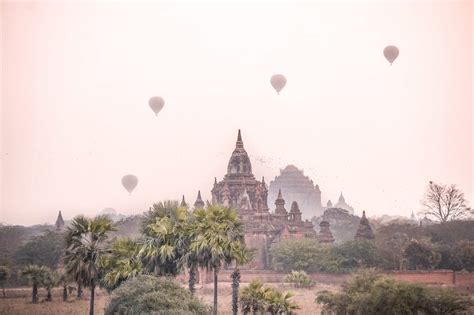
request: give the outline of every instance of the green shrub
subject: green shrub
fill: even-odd
[[[290,292],[283,293],[274,288],[265,287],[261,281],[257,280],[252,280],[247,287],[245,287],[241,290],[240,297],[240,303],[242,312],[245,314],[252,312],[255,314],[259,312],[263,314],[266,311],[271,313],[269,314],[291,314],[292,309],[293,310],[299,309],[298,305],[290,300],[294,295]]]
[[[319,292],[317,297],[316,302],[323,305],[323,310],[325,313],[341,315],[350,314],[358,314],[375,315],[382,314],[386,315],[413,314],[461,314],[468,311],[472,303],[471,299],[456,293],[450,290],[429,290],[420,284],[404,282],[397,282],[392,279],[378,275],[373,271],[365,271],[347,282],[343,285],[343,289],[341,293],[333,293],[326,291]]]
[[[285,275],[284,282],[293,284],[294,287],[299,288],[309,288],[313,286],[314,286],[314,282],[310,277],[305,271],[291,271],[291,273],[286,276]]]
[[[272,259],[273,268],[278,271],[290,272],[292,270],[302,270],[308,272],[326,271],[331,263],[327,261],[330,254],[330,249],[319,245],[316,240],[308,239],[285,239],[271,246],[270,252]]]
[[[208,314],[209,308],[183,288],[182,288],[171,278],[158,277],[147,275],[140,275],[132,279],[127,280],[119,287],[114,292],[108,306],[106,307],[105,314],[109,315],[116,314],[120,315],[139,314],[185,314]]]
[[[312,239],[287,239],[273,245],[270,250],[272,258],[272,266],[277,271],[289,272],[292,270],[302,270],[306,272],[348,273],[363,268],[374,267],[380,265],[382,260],[377,248],[373,242],[365,240],[350,241],[336,246],[322,246]]]

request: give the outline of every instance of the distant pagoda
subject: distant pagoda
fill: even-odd
[[[335,240],[332,233],[330,229],[330,224],[328,221],[324,220],[320,222],[320,231],[318,237],[319,244],[320,243],[334,243]]]
[[[63,228],[65,224],[62,216],[61,211],[59,211],[55,225],[57,231],[61,231]]]
[[[365,211],[363,211],[363,214],[359,224],[359,226],[355,236],[355,239],[374,239],[375,237],[371,227],[370,226],[368,219],[366,217]]]
[[[273,200],[277,198],[278,192],[280,190],[284,191],[286,197],[290,200],[297,201],[302,213],[303,218],[307,219],[311,219],[312,217],[321,215],[323,210],[321,203],[321,192],[318,185],[314,185],[313,181],[294,165],[289,165],[280,170],[280,175],[276,176],[274,180],[270,182],[269,191],[269,199]]]
[[[343,195],[341,191],[338,201],[334,207],[337,208],[343,209],[347,210],[350,214],[354,214],[354,210],[351,206],[347,204]]]

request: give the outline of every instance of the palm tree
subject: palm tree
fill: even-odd
[[[88,232],[90,220],[84,216],[80,215],[75,217],[69,225],[66,232],[65,236],[66,248],[64,260],[65,265],[69,267],[66,272],[77,284],[77,298],[81,300],[83,292],[82,285],[83,287],[82,280],[84,271],[82,267],[82,262],[74,257],[74,253],[72,253],[69,249],[77,237]]]
[[[186,208],[179,206],[177,201],[165,201],[154,205],[145,216],[142,227],[145,238],[139,254],[144,260],[146,268],[149,272],[153,272],[157,275],[170,275],[175,276],[179,273],[181,266],[179,262],[181,258],[186,252],[187,247],[186,242],[187,238],[186,233],[186,228],[188,221],[188,212]]]
[[[58,283],[62,285],[63,291],[63,300],[65,303],[68,299],[68,285],[70,282],[70,275],[65,272],[62,272],[58,280]]]
[[[213,314],[217,314],[218,288],[218,274],[224,262],[228,262],[231,258],[232,249],[240,245],[244,241],[243,224],[238,220],[237,213],[229,208],[218,205],[210,205],[209,203],[205,209],[198,209],[193,212],[194,217],[191,228],[192,234],[189,249],[189,255],[194,255],[198,257],[199,265],[214,272],[214,301]]]
[[[5,283],[7,282],[11,275],[11,271],[8,267],[4,266],[0,266],[0,282],[2,286],[3,297],[5,298],[6,297],[5,290]]]
[[[46,271],[45,267],[44,266],[32,265],[28,265],[23,269],[21,271],[21,275],[26,277],[31,281],[32,285],[32,303],[38,303],[38,286]]]
[[[249,285],[243,288],[240,294],[241,298],[240,303],[243,314],[247,314],[250,312],[256,313],[265,309],[265,299],[266,293],[269,289],[264,287],[262,282],[258,280],[254,279],[249,284]]]
[[[47,296],[46,301],[52,301],[52,289],[59,284],[59,275],[54,271],[47,267],[44,267],[44,271],[40,280],[41,284],[46,288],[47,292]]]
[[[291,301],[289,300],[295,295],[290,292],[283,293],[273,288],[269,288],[265,293],[265,299],[267,307],[267,311],[269,311],[272,315],[285,314],[291,314],[293,310],[299,309],[299,306]]]
[[[109,256],[106,257],[105,262],[105,275],[103,279],[103,284],[110,290],[112,290],[119,286],[122,282],[143,272],[143,265],[138,255],[141,248],[140,243],[128,238],[116,240],[113,244]]]
[[[108,237],[108,233],[114,230],[112,221],[105,216],[98,216],[93,219],[89,219],[81,216],[75,218],[68,229],[66,236],[67,249],[65,259],[67,273],[74,277],[75,280],[82,285],[90,287],[91,292],[90,307],[89,314],[93,315],[94,311],[95,289],[100,279],[101,270],[104,265],[105,256],[108,252],[106,241]]]
[[[246,248],[243,242],[240,246],[236,246],[231,252],[231,256],[229,257],[234,263],[234,269],[231,275],[232,285],[232,310],[234,315],[238,315],[238,308],[239,290],[240,280],[241,276],[239,266],[244,265],[252,260],[254,256],[255,252],[250,250]]]

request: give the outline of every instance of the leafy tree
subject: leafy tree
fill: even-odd
[[[176,276],[180,270],[180,261],[182,257],[187,251],[187,243],[188,235],[186,234],[188,221],[188,213],[186,208],[180,207],[176,201],[167,201],[154,204],[152,208],[147,212],[143,221],[143,232],[145,236],[144,243],[140,251],[140,255],[144,258],[146,268],[149,272],[153,272],[158,275],[169,275]]]
[[[429,290],[417,283],[397,282],[392,279],[379,275],[372,271],[364,271],[344,284],[341,293],[334,293],[327,291],[319,292],[317,297],[316,302],[323,305],[323,311],[338,314],[362,314],[373,315],[384,314],[388,315],[409,314],[454,314],[468,310],[471,304],[471,299],[468,297],[464,297],[451,291]]]
[[[244,242],[244,233],[242,223],[238,220],[237,213],[229,208],[217,205],[209,205],[204,209],[198,209],[193,212],[193,216],[191,242],[189,248],[189,255],[193,255],[198,258],[200,266],[205,268],[214,272],[214,302],[213,313],[217,315],[218,274],[223,264],[232,260],[232,252]]]
[[[67,272],[79,283],[90,288],[91,294],[89,315],[93,315],[94,311],[95,289],[100,280],[101,272],[104,265],[105,256],[108,252],[106,245],[106,241],[108,237],[108,233],[113,230],[113,222],[105,216],[98,216],[93,219],[89,219],[82,216],[75,217],[67,230],[66,237],[67,249],[65,257],[66,267]]]
[[[463,218],[469,215],[473,210],[467,206],[467,201],[465,200],[463,192],[458,189],[456,185],[452,185],[448,186],[441,184],[430,182],[426,191],[422,204],[423,207],[422,214],[441,222],[445,222]]]
[[[463,314],[471,308],[474,304],[470,297],[461,295],[457,293],[450,289],[443,288],[431,291],[430,298],[431,310],[432,314]]]
[[[44,234],[32,237],[24,244],[17,249],[14,255],[15,262],[22,266],[30,264],[43,265],[53,269],[57,268],[60,262],[65,249],[64,235],[51,231],[44,232]]]
[[[29,265],[27,266],[21,270],[21,275],[26,277],[31,281],[32,287],[32,303],[38,303],[38,287],[41,283],[41,281],[47,271],[47,267],[35,265]]]
[[[437,243],[452,245],[462,240],[467,240],[474,241],[474,220],[455,220],[437,224],[435,224],[425,227],[426,235],[430,237],[432,242]]]
[[[405,260],[404,254],[404,250],[412,239],[422,239],[425,235],[424,230],[417,225],[406,223],[389,223],[391,224],[381,226],[376,230],[375,241],[375,246],[376,244],[378,254],[381,260],[379,267],[382,269],[392,270],[401,269],[403,261]]]
[[[131,239],[126,238],[117,240],[113,243],[109,254],[105,259],[104,263],[105,275],[102,282],[108,290],[112,290],[119,286],[124,281],[130,278],[132,278],[143,272],[144,267],[140,258],[139,254],[141,247],[139,243]]]
[[[441,260],[441,255],[433,249],[433,247],[428,243],[415,240],[412,240],[407,246],[404,251],[404,257],[408,259],[409,265],[412,269],[427,269],[432,268]]]
[[[339,261],[339,265],[343,268],[348,269],[366,268],[375,267],[379,265],[382,259],[379,256],[378,250],[373,241],[367,240],[352,240],[339,245],[332,248],[333,256]]]
[[[470,272],[474,272],[474,241],[465,240],[461,240],[463,241],[458,242],[455,247],[455,256],[457,261],[458,261],[460,269],[464,269]]]
[[[330,259],[330,249],[319,245],[314,239],[299,239],[289,238],[272,245],[270,249],[270,253],[272,257],[272,265],[275,270],[289,272],[292,270],[302,270],[308,272],[324,271],[328,269],[328,259]]]
[[[166,315],[170,314],[183,315],[208,314],[208,308],[186,290],[182,288],[171,278],[158,277],[147,275],[139,275],[126,281],[119,287],[113,291],[112,297],[105,311],[105,315],[147,314],[161,314]]]
[[[8,281],[11,275],[11,271],[8,267],[4,266],[0,266],[0,283],[2,286],[2,291],[4,299],[6,295],[5,292],[5,285]]]

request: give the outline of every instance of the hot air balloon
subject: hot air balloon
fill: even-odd
[[[276,74],[272,76],[270,82],[273,87],[277,92],[279,95],[279,92],[283,89],[286,84],[286,78],[281,74]]]
[[[399,49],[395,46],[388,46],[384,49],[383,53],[385,57],[390,63],[392,66],[392,64],[398,56],[399,54]]]
[[[149,103],[150,108],[152,109],[156,116],[159,113],[164,106],[164,102],[163,98],[158,96],[155,96],[150,98]]]
[[[135,175],[129,174],[122,177],[122,184],[125,189],[131,194],[134,189],[137,185],[138,183],[138,179]]]

